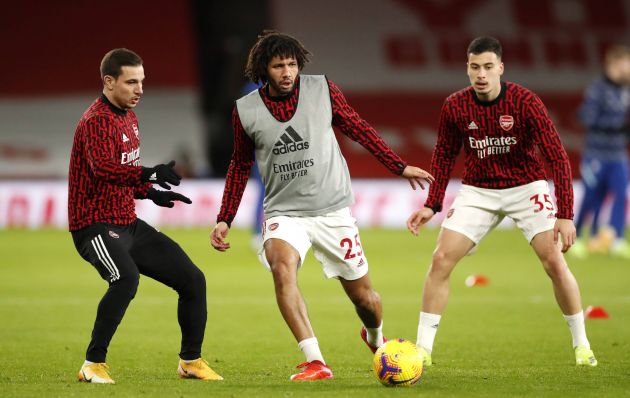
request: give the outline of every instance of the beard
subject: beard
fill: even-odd
[[[268,82],[270,86],[273,90],[281,96],[284,96],[288,95],[294,90],[295,86],[295,82],[294,80],[291,86],[288,90],[284,89],[281,85],[276,83],[275,81],[269,80]]]

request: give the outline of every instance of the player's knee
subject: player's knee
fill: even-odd
[[[373,309],[379,306],[380,306],[381,300],[380,296],[376,291],[372,290],[365,295],[366,299],[364,303],[365,307],[366,308]]]
[[[139,273],[128,273],[123,275],[118,279],[112,282],[111,286],[120,291],[124,291],[126,295],[133,299],[137,291],[139,283]]]
[[[553,280],[563,277],[568,270],[566,263],[561,256],[551,256],[543,261],[543,266],[545,270],[549,277]]]
[[[206,281],[204,273],[200,269],[193,265],[187,272],[181,274],[179,281],[175,284],[174,288],[181,296],[192,297],[205,297],[206,291]]]
[[[377,303],[377,304],[381,302],[381,298],[379,293],[373,290],[372,291],[372,296],[373,302]]]
[[[195,295],[205,297],[206,289],[206,281],[204,273],[199,269],[197,268],[192,277],[192,281],[191,285]]]
[[[285,283],[294,279],[294,277],[296,270],[296,266],[287,261],[283,260],[277,260],[270,263],[271,272],[276,283]]]
[[[430,273],[448,273],[452,266],[454,262],[452,258],[445,250],[437,249],[433,254],[432,258],[432,262],[431,266],[429,270]]]
[[[351,300],[355,306],[364,309],[371,309],[379,305],[381,300],[380,296],[377,292],[372,289],[368,288],[369,289],[361,289],[353,293],[348,292]]]
[[[432,263],[437,265],[441,264],[447,259],[447,255],[445,251],[441,249],[437,248],[433,253],[432,258]]]
[[[186,280],[187,284],[196,286],[205,289],[206,283],[205,274],[196,266],[186,273]]]

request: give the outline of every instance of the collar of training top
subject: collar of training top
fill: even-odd
[[[506,87],[506,82],[501,82],[501,91],[497,97],[494,100],[490,101],[484,101],[480,100],[474,91],[474,88],[471,92],[473,99],[474,100],[476,104],[483,106],[490,106],[495,104],[499,102],[505,97]]]
[[[103,103],[107,105],[114,113],[121,116],[125,116],[127,112],[127,111],[117,107],[109,101],[105,94],[101,94],[100,99]]]

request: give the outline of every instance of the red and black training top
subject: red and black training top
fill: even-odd
[[[401,175],[407,165],[382,139],[374,129],[349,105],[340,89],[331,81],[327,79],[332,107],[332,125],[338,128],[342,133],[368,150],[381,163],[394,174]],[[221,208],[217,218],[217,222],[223,221],[230,225],[236,214],[254,161],[254,144],[250,137],[246,134],[239,118],[237,107],[235,105],[232,115],[232,125],[234,132],[234,150],[227,174]],[[284,122],[292,118],[298,106],[299,90],[299,76],[296,80],[295,87],[291,94],[276,98],[269,95],[267,86],[260,88],[259,93],[268,111],[280,122]]]
[[[437,181],[431,185],[425,206],[440,212],[449,179],[457,156],[463,145],[465,156],[465,165],[462,184],[491,189],[503,189],[524,185],[537,180],[547,180],[544,166],[537,152],[540,152],[551,168],[558,208],[556,217],[566,219],[573,219],[573,190],[570,164],[557,132],[542,101],[531,91],[514,83],[503,82],[499,96],[491,102],[483,102],[478,99],[471,86],[451,95],[446,99],[441,110],[437,142],[432,155],[431,172]]]
[[[141,182],[140,155],[139,151],[140,141],[137,117],[132,110],[122,110],[116,107],[102,95],[85,111],[76,128],[70,160],[69,175],[68,209],[69,227],[70,231],[75,231],[86,227],[95,222],[102,222],[120,225],[130,224],[136,219],[134,198],[141,199],[146,198],[147,193],[152,184]]]

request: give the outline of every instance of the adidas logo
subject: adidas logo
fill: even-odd
[[[275,144],[272,152],[276,155],[285,154],[302,150],[309,149],[309,142],[304,140],[290,125],[281,136],[279,140]]]
[[[478,129],[478,128],[477,124],[473,121],[472,120],[468,126],[468,128],[469,130]]]
[[[157,179],[156,172],[155,172],[151,174],[149,178],[149,181],[156,181]]]
[[[122,138],[123,142],[125,142],[129,141],[129,138],[124,134],[126,133],[122,133]]]

